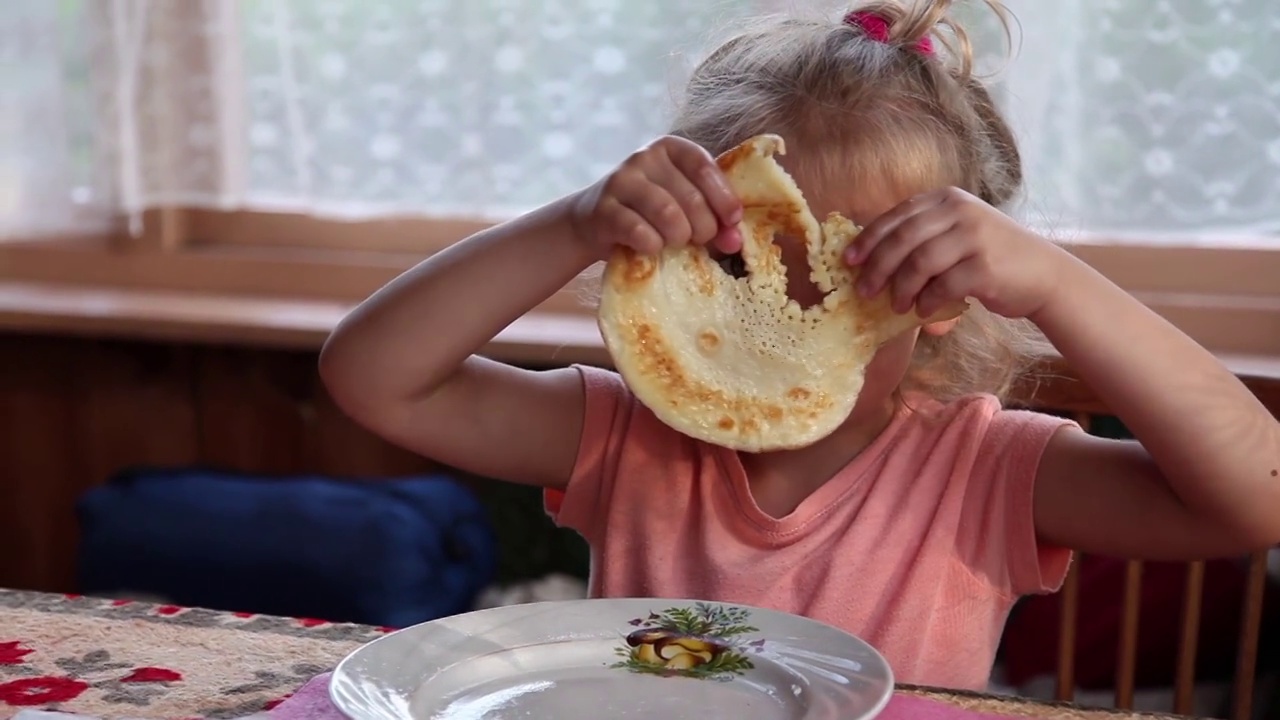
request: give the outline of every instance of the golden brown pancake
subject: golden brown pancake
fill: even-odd
[[[621,246],[612,254],[604,274],[598,324],[615,366],[637,398],[662,421],[685,435],[736,450],[756,452],[803,447],[831,434],[850,414],[862,387],[866,369],[880,344],[920,325],[958,316],[967,307],[960,303],[931,318],[893,312],[887,292],[867,300],[854,291],[856,273],[842,260],[842,253],[861,229],[837,212],[818,223],[795,182],[773,157],[786,151],[779,135],[760,135],[716,158],[745,209],[740,227],[745,277],[733,277],[702,247],[668,248],[656,255],[642,255]],[[787,273],[775,235],[803,240],[814,285],[825,295],[821,303],[805,309],[787,295]]]

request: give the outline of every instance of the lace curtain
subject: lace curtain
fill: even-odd
[[[666,127],[672,93],[714,28],[743,15],[779,8],[777,0],[545,0],[6,0],[0,11],[0,83],[0,234],[11,236],[85,229],[162,204],[297,211],[344,217],[396,214],[504,218],[585,184]],[[1081,0],[1065,3],[1007,2],[1020,22],[1020,52],[1003,70],[996,88],[1024,143],[1029,191],[1020,212],[1062,234],[1093,233],[1142,241],[1221,242],[1245,236],[1280,248],[1280,41],[1280,19],[1269,0]],[[787,9],[838,15],[841,3],[828,0],[781,2]],[[996,37],[986,14],[976,33],[980,42]]]

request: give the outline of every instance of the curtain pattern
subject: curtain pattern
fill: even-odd
[[[224,208],[285,210],[350,217],[388,214],[504,218],[590,182],[632,150],[666,129],[674,89],[720,25],[763,9],[840,14],[838,2],[628,0],[224,0],[6,0],[0,19],[0,229],[2,236],[87,229],[151,206],[178,203]],[[1016,54],[995,81],[999,95],[1021,138],[1030,188],[1019,212],[1063,234],[1098,233],[1151,241],[1218,242],[1245,235],[1280,247],[1280,18],[1268,0],[1082,0],[1066,3],[1008,2],[1016,18]],[[979,45],[999,39],[990,15],[966,6]]]

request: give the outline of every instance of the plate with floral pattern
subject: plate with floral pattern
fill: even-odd
[[[397,631],[356,649],[339,664],[330,679],[329,696],[337,708],[354,720],[505,720],[519,718],[624,718],[774,720],[864,720],[875,717],[889,701],[895,681],[885,659],[867,643],[836,628],[798,616],[741,605],[662,599],[601,599],[533,603],[488,609],[445,618]]]

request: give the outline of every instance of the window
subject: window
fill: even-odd
[[[30,234],[59,233],[79,229],[103,229],[111,224],[111,210],[102,206],[94,191],[108,165],[95,156],[94,132],[95,90],[92,81],[89,43],[91,35],[84,1],[71,0],[11,0],[0,11],[0,85],[6,89],[0,105],[0,239]]]
[[[428,2],[405,0],[317,2],[246,1],[241,4],[248,157],[246,201],[259,205],[353,214],[404,212],[449,217],[506,218],[591,182],[644,141],[663,130],[671,82],[679,66],[678,50],[695,48],[700,35],[715,21],[724,3],[626,2],[619,0]]]
[[[131,208],[178,204],[361,217],[402,214],[503,219],[593,180],[629,151],[665,129],[672,92],[714,27],[770,5],[743,0],[703,3],[570,0],[542,3],[496,0],[459,3],[424,0],[129,0],[101,5],[84,0],[13,0],[0,16],[6,51],[24,60],[6,64],[6,86],[20,89],[9,127],[5,185],[38,193],[42,207],[112,198]],[[1280,91],[1269,70],[1280,65],[1280,23],[1266,0],[1042,3],[1011,2],[1021,30],[1019,53],[998,83],[1007,111],[1021,132],[1031,191],[1024,211],[1062,229],[1131,239],[1248,237],[1264,245],[1280,247]],[[992,14],[974,15],[979,42],[992,46]],[[810,10],[840,6],[827,0],[789,3]]]
[[[1035,3],[1027,1],[1013,5],[1023,28],[1021,53],[1010,68],[1004,87],[1007,110],[1019,127],[1031,185],[1030,211],[1069,234],[1084,232],[1124,243],[1245,244],[1280,249],[1280,89],[1273,72],[1280,64],[1280,22],[1268,0],[1120,2],[1096,0],[1068,3]]]
[[[84,127],[71,134],[58,127],[63,117],[94,118],[92,138],[108,176],[96,195],[109,196],[126,212],[167,205],[296,212],[350,218],[404,215],[498,219],[508,217],[592,181],[640,144],[662,131],[675,77],[722,15],[741,14],[752,7],[748,2],[697,3],[588,0],[536,3],[496,0],[461,2],[406,0],[123,0],[116,2],[20,0],[3,14],[12,38],[55,38],[55,45],[32,49],[49,71],[31,74],[18,64],[10,66],[32,90],[20,103],[42,113],[12,145],[15,157],[39,155],[43,167],[65,167],[69,159],[40,148],[80,149]],[[84,177],[61,184],[72,199],[86,200]],[[86,81],[88,59],[92,58],[97,86]]]
[[[0,79],[12,92],[0,114],[0,238],[102,231],[129,221],[138,252],[212,246],[405,252],[401,259],[375,261],[394,268],[476,230],[592,181],[634,148],[665,130],[674,90],[719,27],[736,18],[780,7],[836,17],[845,3],[832,0],[631,1],[409,0],[9,0],[0,12]],[[1280,314],[1280,89],[1271,72],[1280,65],[1280,23],[1268,0],[1043,3],[1008,0],[1017,21],[1017,54],[997,79],[996,90],[1021,139],[1030,191],[1018,211],[1028,222],[1045,227],[1109,276],[1174,315],[1224,302],[1232,316],[1196,317],[1204,327],[1256,323],[1258,313]],[[980,48],[999,40],[991,15],[962,4]],[[368,288],[367,277],[350,285],[352,293]]]

